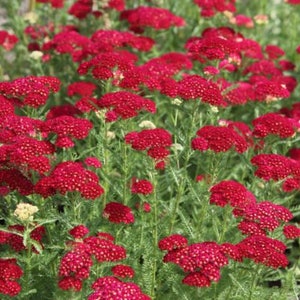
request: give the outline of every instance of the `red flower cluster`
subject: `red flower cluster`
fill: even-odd
[[[167,250],[168,252],[163,259],[164,262],[170,262],[175,264],[182,268],[187,273],[188,273],[182,281],[184,284],[192,286],[203,287],[210,286],[211,282],[220,280],[220,268],[223,266],[228,264],[228,260],[221,246],[214,242],[195,243],[188,246],[186,238],[176,234],[164,238],[159,241],[159,248],[162,250]]]
[[[183,236],[179,234],[174,234],[164,238],[159,241],[158,245],[160,249],[161,250],[165,250],[170,251],[187,247],[188,245],[188,239]]]
[[[266,230],[270,231],[274,230],[280,226],[280,221],[287,222],[291,220],[293,216],[290,210],[280,205],[273,204],[272,202],[266,201],[261,202],[246,206],[243,210],[238,210],[234,212],[236,216],[241,216],[243,219],[238,226],[239,230],[244,234],[251,235],[266,235]]]
[[[91,268],[94,263],[92,257],[94,256],[98,262],[113,261],[117,261],[126,258],[126,251],[122,246],[114,245],[114,239],[110,234],[100,233],[95,236],[90,236],[83,239],[82,242],[70,242],[71,250],[64,255],[61,260],[59,270],[59,287],[64,290],[70,290],[81,291],[83,281],[89,277]],[[70,232],[75,238],[83,238],[88,232],[88,228],[82,225],[80,225],[73,228]]]
[[[14,251],[19,252],[27,249],[23,242],[23,238],[22,234],[26,228],[22,225],[12,225],[8,227],[9,232],[10,231],[14,231],[21,234],[21,235],[16,234],[14,233],[10,233],[2,231],[0,231],[0,244],[5,244],[10,246]],[[30,238],[38,243],[43,249],[42,239],[46,232],[44,227],[42,226],[37,226],[30,234]],[[35,253],[39,253],[35,247],[33,245],[32,249]]]
[[[74,146],[74,139],[83,139],[87,137],[89,133],[93,126],[93,125],[89,120],[81,118],[77,118],[72,116],[63,115],[50,119],[46,120],[41,126],[41,130],[45,138],[49,136],[49,135],[53,133],[57,135],[55,143],[56,146],[62,148],[70,148]]]
[[[284,269],[288,264],[288,260],[284,254],[286,247],[281,241],[264,236],[259,235],[251,235],[243,240],[238,244],[239,250],[242,253],[243,257],[248,258],[252,260],[256,263],[260,263],[266,266],[271,267],[275,269],[283,267]]]
[[[138,115],[138,111],[145,110],[151,113],[155,113],[156,109],[155,103],[150,100],[133,93],[125,91],[118,91],[120,92],[108,93],[103,96],[98,100],[97,104],[99,108],[103,108],[110,109],[106,114],[106,120],[109,122],[115,121],[119,118],[126,119],[131,118]]]
[[[90,39],[71,29],[72,30],[66,30],[58,33],[49,41],[43,44],[42,49],[43,51],[48,53],[52,50],[59,54],[65,54],[67,53],[71,55],[74,62],[79,62],[88,55],[87,49],[91,43]]]
[[[275,154],[260,154],[255,156],[251,159],[251,163],[258,167],[254,174],[259,177],[267,181],[272,179],[276,181],[282,180],[288,177],[292,177],[294,176],[299,177],[300,170],[300,166],[298,162],[287,157],[281,155]]]
[[[58,78],[49,76],[26,76],[28,77],[19,78],[14,80],[10,82],[0,82],[0,94],[9,99],[20,106],[28,105],[32,107],[37,108],[45,104],[49,96],[50,92],[58,92],[60,86],[60,82]]]
[[[89,14],[93,14],[96,18],[102,15],[102,12],[98,10],[93,10],[93,1],[91,0],[76,0],[76,2],[72,4],[68,11],[69,14],[74,16],[80,20],[86,18]],[[122,11],[124,9],[125,5],[124,0],[108,0],[106,5],[101,4],[103,10],[104,9],[114,9],[118,11]]]
[[[68,192],[79,192],[83,198],[89,199],[93,200],[101,196],[104,191],[102,187],[99,184],[99,180],[96,174],[89,170],[86,170],[81,163],[68,161],[57,164],[53,171],[51,172],[49,176],[42,177],[35,185],[35,192],[41,195],[45,198],[55,194],[57,192],[64,195]]]
[[[63,104],[65,105],[52,106],[46,115],[46,120],[53,119],[57,117],[64,116],[74,116],[72,117],[78,116],[83,114],[81,111],[74,106],[70,104]]]
[[[289,3],[287,4],[296,5],[300,5],[300,0],[285,0],[285,2]]]
[[[16,259],[11,258],[3,259],[5,258],[0,258],[0,293],[12,297],[16,296],[20,293],[21,289],[21,288],[20,284],[16,281],[23,275],[23,271],[18,265],[17,266]]]
[[[19,116],[12,113],[11,115],[10,105],[5,109],[3,109],[2,121],[0,125],[0,142],[4,144],[9,144],[15,140],[19,138],[27,138],[31,137],[33,138],[37,137],[40,133],[40,128],[43,123],[42,121],[23,116]],[[0,104],[6,105],[8,101],[0,101]],[[5,116],[5,110],[7,113]],[[8,103],[13,105],[10,102]]]
[[[266,114],[261,116],[253,120],[252,122],[254,126],[253,132],[253,136],[263,138],[271,134],[277,135],[281,138],[286,138],[291,137],[295,134],[295,130],[294,121],[282,115],[275,113],[268,113]]]
[[[225,101],[229,104],[234,105],[242,105],[248,102],[249,101],[254,101],[256,96],[255,93],[253,86],[249,83],[243,82],[236,82],[233,84],[226,83],[223,80],[222,85],[223,83],[223,88],[226,92],[227,93],[223,95]],[[225,90],[228,89],[228,91]]]
[[[197,137],[193,139],[191,145],[193,150],[204,151],[209,149],[215,152],[225,152],[233,148],[239,153],[243,153],[248,149],[249,145],[247,141],[244,136],[240,135],[238,130],[234,127],[226,127],[218,126],[208,125],[201,128],[197,131]]]
[[[151,90],[158,90],[162,93],[174,97],[177,95],[177,82],[172,78],[182,70],[187,70],[192,68],[192,64],[187,55],[177,52],[171,52],[163,54],[159,57],[152,58],[142,65],[134,67],[133,69],[129,70],[123,74],[124,77],[118,85],[123,88],[134,89],[134,90],[138,89],[140,85],[145,86]]]
[[[172,144],[172,137],[170,133],[166,130],[162,128],[156,128],[154,129],[146,129],[139,132],[131,132],[125,135],[125,141],[127,144],[131,144],[132,148],[140,151],[147,150],[147,155],[159,162],[164,162],[164,159],[168,156],[170,152],[168,149]]]
[[[271,102],[276,101],[282,98],[287,98],[290,96],[290,92],[285,84],[274,79],[269,80],[263,77],[259,76],[259,78],[252,78],[252,83],[255,90],[256,98],[256,100],[262,102],[262,101]]]
[[[92,33],[91,40],[93,44],[92,48],[98,52],[108,52],[116,50],[121,48],[130,47],[134,48],[140,51],[148,51],[152,48],[155,43],[155,41],[151,38],[133,34],[129,32],[124,32],[116,30],[106,30],[102,29]]]
[[[238,51],[239,49],[237,42],[235,40],[234,31],[228,28],[228,33],[224,36],[224,32],[217,32],[213,30],[207,29],[203,32],[201,37],[193,37],[189,38],[185,45],[189,55],[193,60],[197,60],[203,63],[213,60],[223,60],[230,57],[236,57],[236,59],[240,60]]]
[[[53,8],[62,8],[64,5],[64,0],[37,0],[37,3],[50,3]]]
[[[210,199],[210,203],[223,207],[228,204],[235,208],[243,208],[256,202],[255,196],[240,183],[232,180],[222,181],[215,185],[210,189],[211,194]]]
[[[292,122],[294,127],[297,128],[297,131],[300,131],[300,104],[298,103],[294,103],[291,109],[289,109],[286,107],[282,108],[279,112],[279,113],[284,115],[285,116]]]
[[[126,249],[121,246],[114,244],[114,240],[111,239],[111,235],[110,237],[105,236],[100,233],[96,237],[94,236],[88,237],[84,239],[84,243],[90,247],[90,253],[94,255],[96,260],[99,262],[111,261],[118,261],[123,259],[126,258]]]
[[[74,227],[70,230],[69,229],[69,234],[73,236],[73,238],[77,239],[81,239],[89,233],[89,229],[85,226],[81,224],[82,225],[78,225]]]
[[[117,265],[113,267],[112,268],[111,270],[114,275],[114,276],[124,278],[133,278],[134,276],[134,271],[130,266],[124,265]]]
[[[66,253],[62,258],[60,262],[59,271],[59,275],[60,279],[58,284],[61,289],[66,290],[72,289],[76,291],[80,291],[82,287],[82,280],[89,278],[90,269],[93,264],[90,251],[89,252],[89,247],[83,244],[79,243],[74,245],[74,249]]]
[[[157,30],[163,29],[167,29],[173,26],[180,27],[185,25],[185,20],[182,18],[171,13],[169,10],[161,8],[155,7],[139,6],[139,7],[132,9],[122,11],[120,15],[120,20],[126,20],[131,24],[129,29],[135,32],[139,33],[143,32],[145,27],[151,27]]]
[[[109,276],[105,276],[107,277],[102,277],[97,279],[92,285],[94,291],[88,298],[88,300],[96,300],[100,299],[107,300],[113,299],[144,300],[150,300],[151,298],[145,294],[143,294],[140,288],[135,283],[129,282],[124,282],[115,277]]]
[[[227,104],[223,99],[221,92],[218,87],[214,82],[209,81],[202,77],[198,75],[186,75],[182,80],[178,82],[177,87],[177,96],[178,96],[186,100],[195,99],[199,98],[202,102],[210,104],[216,106],[226,106]]]
[[[131,193],[136,194],[140,194],[147,195],[152,193],[153,191],[153,186],[151,182],[147,180],[143,179],[132,178],[131,191]]]
[[[216,13],[220,12],[225,13],[223,12],[227,11],[234,13],[236,11],[235,4],[235,0],[215,0],[211,1],[201,0],[194,0],[194,3],[201,8],[201,16],[204,17],[211,17],[215,15]]]
[[[28,195],[32,193],[34,189],[34,185],[32,183],[28,178],[24,176],[20,170],[12,168],[8,169],[4,167],[4,169],[0,169],[0,183],[1,181],[0,190],[0,195],[4,196],[5,195],[14,190],[16,190],[22,195]]]
[[[110,222],[115,223],[122,223],[129,224],[134,222],[134,216],[130,208],[127,206],[117,202],[111,202],[107,204],[106,205],[103,212],[103,217],[108,219]]]
[[[98,87],[93,83],[84,81],[80,81],[78,82],[74,82],[68,85],[67,92],[68,96],[80,95],[82,97],[90,97],[96,89]]]
[[[30,137],[28,137],[24,136],[17,136],[13,138],[6,144],[0,147],[0,160],[2,167],[15,168],[23,171],[24,174],[28,174],[30,170],[36,171],[40,174],[43,174],[49,171],[51,167],[49,158],[47,156],[54,154],[55,150],[54,146],[50,142],[46,141],[40,141]]]
[[[100,168],[102,167],[102,163],[101,162],[98,158],[94,157],[87,157],[86,159],[85,157],[84,163],[86,166],[96,168]]]
[[[300,228],[294,225],[285,225],[283,229],[284,236],[288,239],[295,239],[300,237]]]
[[[189,57],[202,63],[208,63],[212,60],[219,60],[218,67],[213,70],[211,75],[219,74],[221,72],[236,72],[239,70],[244,75],[248,75],[249,79],[246,81],[239,81],[236,88],[237,82],[231,83],[222,78],[217,80],[218,85],[222,84],[222,99],[223,103],[215,104],[225,106],[228,104],[243,104],[249,101],[264,101],[268,102],[289,97],[290,93],[296,88],[296,78],[284,75],[284,71],[295,68],[291,62],[284,60],[278,60],[284,53],[281,48],[273,45],[267,45],[264,53],[261,46],[255,41],[246,38],[241,34],[228,27],[220,27],[218,28],[206,28],[202,33],[201,37],[190,37],[187,41],[185,45]],[[222,1],[210,1],[209,5],[213,5]],[[191,88],[190,95],[194,89],[197,91],[200,88]],[[212,67],[205,65],[204,71]],[[234,17],[235,23],[238,19],[238,16]]]
[[[69,14],[74,16],[79,19],[83,19],[87,17],[87,15],[91,14],[92,13],[92,9],[93,1],[91,0],[77,0],[76,2],[72,4],[68,11]]]
[[[101,53],[97,55],[90,60],[80,64],[77,71],[78,71],[79,75],[83,75],[87,73],[89,69],[92,69],[92,73],[95,79],[107,80],[111,78],[115,79],[116,81],[124,75],[121,74],[128,72],[134,68],[134,64],[137,60],[137,56],[125,50],[120,51],[116,51],[112,52],[107,52]]]
[[[13,34],[11,34],[4,30],[0,30],[0,46],[1,46],[7,51],[9,51],[14,48],[15,45],[18,41],[19,40],[17,36]]]

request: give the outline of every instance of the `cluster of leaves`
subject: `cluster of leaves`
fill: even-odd
[[[297,40],[300,1],[270,1],[223,0],[147,1],[103,0],[31,0],[28,12],[20,16],[18,1],[7,1],[5,6],[8,17],[0,34],[0,199],[0,293],[4,298],[31,299],[170,299],[176,297],[180,299],[291,299],[299,294],[297,280],[299,276],[297,247],[300,234],[299,218],[300,160],[299,132],[300,112],[297,71],[300,54],[300,44]],[[285,26],[288,20],[294,26]]]

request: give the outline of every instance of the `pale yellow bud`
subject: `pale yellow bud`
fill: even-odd
[[[176,98],[172,100],[172,104],[177,105],[177,106],[182,105],[180,104],[184,101],[178,98]]]
[[[173,143],[171,146],[174,150],[181,151],[183,150],[183,146],[181,144],[177,143]]]
[[[37,60],[41,59],[42,55],[43,57],[43,52],[39,51],[34,51],[30,53],[29,57],[35,60]]]
[[[210,106],[212,112],[214,113],[218,113],[219,111],[218,107],[214,106]]]
[[[107,134],[106,135],[108,140],[111,140],[115,138],[116,136],[116,134],[115,133],[111,131],[107,131]]]
[[[14,216],[16,216],[19,220],[24,221],[28,220],[31,221],[32,221],[33,217],[33,214],[37,212],[38,211],[38,207],[35,206],[27,203],[19,203],[17,206],[16,210],[14,212]]]
[[[150,121],[146,120],[142,121],[139,125],[139,127],[144,128],[150,129],[154,129],[156,128],[155,124]]]
[[[31,12],[26,12],[28,13],[24,14],[24,20],[29,22],[30,24],[34,24],[36,23],[38,19],[38,15],[33,11],[29,11]]]

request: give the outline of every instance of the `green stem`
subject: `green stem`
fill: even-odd
[[[177,193],[175,201],[175,205],[173,209],[171,214],[171,218],[169,230],[169,234],[171,234],[173,230],[180,201],[182,196],[185,189],[185,184],[188,176],[187,171],[187,169],[188,163],[192,154],[192,151],[190,147],[190,141],[193,134],[194,126],[190,126],[187,135],[185,148],[187,148],[188,149],[184,160],[183,167],[181,168],[183,172],[180,177],[180,181],[178,186]],[[195,100],[193,107],[193,111],[192,115],[191,124],[194,125],[196,120],[198,103]],[[177,167],[180,168],[180,166]]]
[[[26,226],[24,234],[28,235],[27,236],[25,243],[26,243],[26,262],[24,276],[24,282],[23,289],[25,293],[28,293],[30,288],[31,274],[31,263],[32,249],[32,245],[30,239],[29,224],[26,224]]]
[[[151,180],[153,184],[154,190],[152,198],[153,199],[152,203],[153,211],[153,215],[152,220],[153,224],[153,255],[152,274],[151,287],[151,291],[150,295],[152,300],[156,299],[155,298],[156,277],[157,269],[157,257],[158,237],[158,209],[157,204],[158,202],[156,190],[157,184],[156,174],[154,174],[153,178],[150,178],[153,180]]]
[[[123,166],[123,202],[126,206],[127,202],[127,198],[128,180],[128,164],[126,144],[123,141],[122,148]]]
[[[228,291],[226,295],[225,300],[228,300],[232,299],[231,295],[233,291],[233,285],[234,287],[233,281],[229,286]],[[236,269],[236,262],[234,262],[234,272]]]
[[[261,268],[261,267],[258,263],[255,269],[255,272],[253,274],[250,290],[250,291],[249,295],[248,300],[252,300],[252,297],[254,292],[257,285],[258,276],[260,272]]]
[[[232,210],[230,206],[228,204],[225,208],[225,211],[223,220],[222,225],[223,223],[221,234],[219,236],[218,243],[222,243],[224,239],[225,234],[227,230],[228,226],[230,223]]]

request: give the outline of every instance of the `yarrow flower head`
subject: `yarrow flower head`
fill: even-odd
[[[89,229],[85,226],[83,225],[78,225],[74,227],[70,230],[69,229],[69,234],[73,236],[73,238],[78,239],[80,239],[87,235],[89,233]]]
[[[117,278],[112,276],[107,276],[99,278],[92,284],[92,288],[94,291],[88,298],[88,300],[94,300],[101,299],[105,300],[114,299],[142,300],[150,300],[151,298],[145,294],[143,294],[139,286],[134,283],[128,282],[124,282]]]
[[[24,244],[23,240],[23,236],[22,236],[26,228],[22,225],[17,225],[19,224],[15,225],[11,225],[7,228],[10,232],[5,234],[4,235],[2,231],[0,231],[0,235],[2,235],[2,238],[0,238],[1,244],[6,244],[10,246],[14,251],[19,252],[26,250],[27,248]],[[30,238],[35,241],[39,244],[41,248],[43,248],[42,239],[44,237],[46,230],[45,232],[45,227],[41,226],[38,226],[30,232]],[[36,249],[33,245],[32,247],[32,251],[36,253],[39,253],[38,249]]]
[[[135,273],[133,269],[129,266],[125,265],[117,265],[111,268],[112,272],[116,277],[129,278],[133,278]]]
[[[91,42],[89,38],[81,34],[74,30],[65,30],[56,34],[51,40],[43,44],[42,50],[45,52],[50,52],[50,50],[54,50],[54,53],[63,54],[67,54],[67,53],[71,55],[74,62],[78,62],[83,60],[88,54],[87,49]]]
[[[27,105],[28,106],[36,108],[41,106],[45,104],[51,92],[58,92],[60,85],[60,81],[58,78],[49,76],[26,76],[28,77],[18,78],[10,82],[0,82],[0,95],[2,95],[9,99],[13,99],[13,101],[17,101],[18,105],[23,106]]]
[[[243,153],[248,149],[249,145],[246,140],[244,136],[240,135],[234,128],[209,125],[207,125],[197,130],[197,137],[192,140],[192,149],[200,151],[205,151],[209,149],[215,152],[225,152],[233,148],[239,153]]]
[[[290,221],[293,217],[293,215],[290,210],[283,206],[275,204],[269,201],[262,201],[262,202],[251,204],[241,210],[235,210],[234,212],[235,216],[239,216],[243,218],[243,220],[238,227],[243,234],[247,234],[249,235],[263,233],[267,231],[265,230],[272,231],[280,226],[280,222],[286,222]]]
[[[152,193],[153,191],[153,186],[151,182],[147,180],[143,179],[132,178],[131,192],[134,194],[140,194],[147,195]]]
[[[3,168],[5,169],[0,169],[0,180],[1,184],[0,189],[0,195],[4,196],[12,191],[16,190],[17,191],[22,195],[29,195],[33,193],[34,189],[34,185],[29,178],[28,178],[19,170],[15,168],[11,168],[9,169]]]
[[[155,43],[155,41],[151,38],[139,35],[135,35],[127,31],[122,32],[115,30],[108,30],[100,29],[93,33],[91,37],[91,41],[93,42],[93,48],[96,48],[100,52],[107,51],[114,51],[112,50],[128,47],[128,46],[139,50],[140,51],[148,51],[152,48]]]
[[[284,254],[286,247],[281,241],[264,236],[251,235],[243,240],[238,244],[240,251],[244,258],[248,258],[252,260],[256,263],[258,263],[274,268],[274,269],[287,267],[288,263],[287,257]]]
[[[55,117],[56,118],[46,120],[42,126],[41,129],[44,135],[47,136],[53,133],[57,135],[57,138],[54,144],[58,147],[65,148],[69,148],[75,146],[73,139],[78,139],[80,140],[86,138],[93,126],[89,120],[81,118],[76,118],[72,116],[67,116],[63,116]]]
[[[23,274],[23,270],[17,264],[17,263],[16,259],[10,258],[0,258],[0,294],[7,295],[11,297],[14,297],[18,295],[21,291],[21,285],[16,281],[21,278]]]
[[[106,205],[103,212],[103,217],[108,219],[110,222],[115,223],[122,223],[129,224],[134,222],[134,216],[130,208],[127,206],[117,202],[111,202],[107,204]]]
[[[296,129],[292,120],[282,115],[275,113],[268,113],[266,114],[261,116],[253,120],[252,122],[254,126],[253,132],[253,136],[263,138],[271,134],[277,135],[281,138],[286,138],[291,137],[296,134],[295,133]]]
[[[168,10],[163,8],[155,7],[139,6],[139,7],[122,11],[120,17],[121,20],[127,20],[130,24],[130,30],[138,33],[142,32],[145,27],[151,27],[157,30],[167,29],[173,26],[180,27],[185,25],[185,20],[182,18],[173,14]]]
[[[80,291],[82,288],[83,281],[89,277],[91,268],[94,262],[92,258],[94,256],[97,262],[111,261],[112,262],[120,260],[126,257],[126,250],[121,246],[114,244],[114,239],[109,233],[99,233],[95,236],[89,236],[80,241],[70,241],[67,246],[70,250],[61,258],[59,269],[59,280],[58,285],[61,289],[66,290]],[[82,238],[88,234],[89,229],[83,225],[78,225],[68,232],[76,239]]]
[[[216,106],[227,106],[227,104],[224,100],[220,90],[217,85],[217,84],[202,77],[198,75],[186,75],[182,80],[178,82],[177,87],[177,96],[178,96],[185,100],[190,100],[199,99],[203,102]]]
[[[88,157],[84,159],[84,162],[86,166],[97,168],[101,168],[102,167],[102,163],[101,162],[98,158],[94,157]]]
[[[33,219],[33,215],[38,211],[38,207],[30,204],[28,203],[19,203],[17,206],[16,211],[15,209],[14,214],[19,220],[24,221],[32,221]]]
[[[283,229],[283,233],[286,238],[289,239],[295,239],[300,237],[300,228],[294,225],[285,225]]]
[[[59,275],[60,279],[58,284],[60,288],[64,290],[68,290],[72,289],[76,291],[81,290],[82,286],[82,280],[89,278],[90,269],[93,264],[89,250],[89,247],[83,244],[77,244],[73,250],[66,253],[62,258],[60,262],[59,271]]]
[[[177,265],[184,270],[187,274],[182,281],[184,284],[199,287],[210,286],[211,282],[220,280],[220,268],[223,266],[228,264],[228,260],[221,246],[214,242],[206,242],[187,245],[187,241],[184,237],[174,234],[159,241],[159,246],[161,250],[167,250],[168,252],[162,260],[166,263],[170,262]]]
[[[138,115],[139,111],[143,110],[147,111],[151,113],[155,113],[156,109],[155,103],[150,100],[133,93],[124,91],[118,91],[120,92],[109,93],[105,94],[97,103],[99,108],[105,108],[110,110],[106,114],[106,120],[109,122],[114,121],[119,118],[126,119],[131,118]],[[115,118],[111,118],[111,113],[114,113]]]
[[[18,38],[15,34],[12,34],[4,30],[0,30],[0,46],[1,46],[7,51],[9,51],[14,48],[15,44],[17,43],[19,39]]]
[[[132,148],[139,151],[143,150],[147,150],[147,155],[159,162],[164,162],[164,160],[170,153],[169,149],[172,144],[172,137],[170,133],[166,130],[162,128],[156,128],[154,129],[146,129],[139,132],[131,132],[125,135],[125,141],[127,144],[131,144]]]
[[[52,154],[54,154],[55,150],[54,146],[50,142],[42,140],[43,141],[38,140],[34,138],[23,136],[18,136],[11,139],[7,144],[0,147],[0,160],[4,160],[7,167],[14,167],[20,170],[25,174],[31,170],[36,171],[41,174],[45,174],[46,172],[50,171],[50,158]]]
[[[217,13],[223,13],[226,11],[233,13],[236,11],[235,4],[235,0],[224,0],[212,1],[194,0],[194,2],[201,10],[201,16],[204,17],[211,17],[215,15]]]
[[[58,164],[48,176],[43,177],[36,183],[35,188],[35,192],[41,195],[45,198],[55,194],[57,192],[64,195],[68,192],[79,192],[84,198],[93,200],[99,197],[105,192],[99,183],[99,180],[96,174],[89,170],[86,170],[81,163],[77,162],[67,161]]]
[[[240,183],[232,180],[222,181],[215,185],[210,189],[211,194],[210,199],[210,204],[215,204],[222,207],[228,204],[233,207],[237,208],[242,208],[247,206],[256,202],[255,196]]]
[[[288,176],[297,175],[299,168],[298,163],[291,159],[287,157],[277,154],[260,154],[255,156],[251,159],[251,163],[257,168],[254,174],[268,182],[271,179],[278,181],[287,178]]]
[[[121,260],[125,258],[126,258],[126,249],[123,247],[119,245],[114,244],[114,242],[109,236],[105,235],[99,235],[99,234],[96,236],[91,236],[84,239],[84,245],[88,245],[90,253],[95,256],[95,259],[99,262],[109,262],[109,261],[113,262]]]
[[[184,248],[188,246],[188,239],[183,236],[179,234],[175,234],[168,236],[160,240],[158,245],[160,249],[161,250],[165,250],[169,251],[177,249]]]

